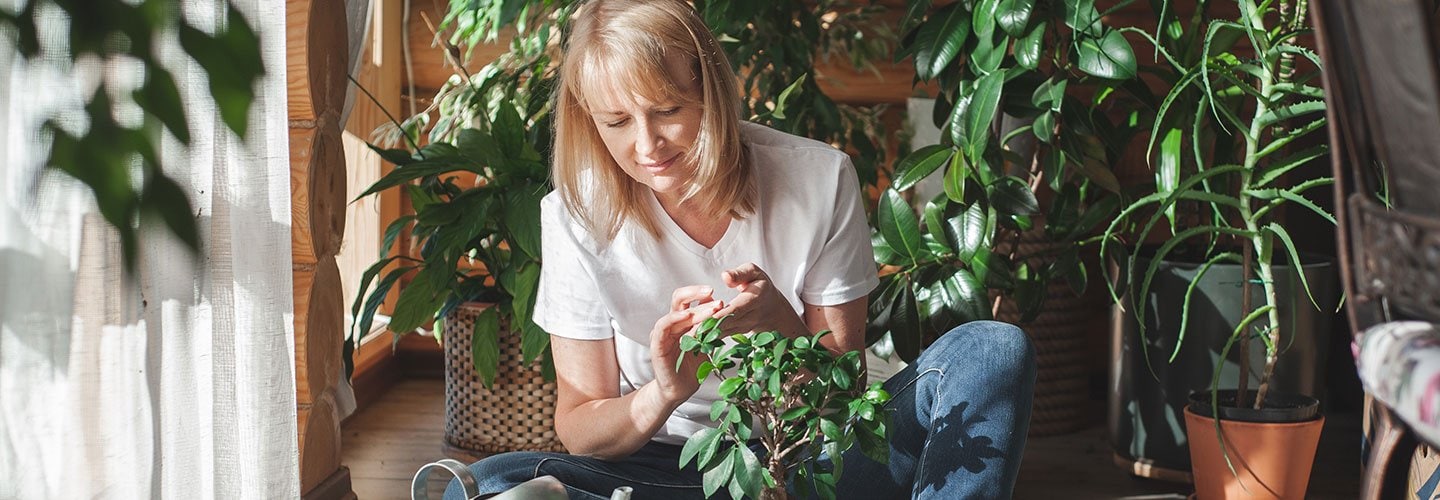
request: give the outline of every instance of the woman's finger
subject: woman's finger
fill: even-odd
[[[759,280],[768,280],[768,276],[755,263],[747,263],[722,273],[722,278],[726,286],[731,288],[735,288],[748,283]]]
[[[697,302],[701,304],[709,302],[713,299],[713,288],[709,286],[699,285],[680,287],[673,291],[670,306],[670,311],[678,311],[689,308],[692,302]]]

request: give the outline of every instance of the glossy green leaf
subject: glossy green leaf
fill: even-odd
[[[921,250],[921,240],[918,226],[919,222],[913,211],[896,190],[888,189],[882,193],[877,210],[877,218],[881,235],[896,254],[913,265],[919,258]]]
[[[966,166],[963,155],[957,154],[952,156],[950,164],[946,170],[943,182],[943,188],[946,195],[953,203],[963,203],[965,198],[966,176]]]
[[[1077,66],[1081,71],[1097,77],[1115,80],[1125,80],[1135,76],[1137,69],[1134,53],[1128,41],[1117,31],[1109,31],[1099,38],[1084,38],[1078,41],[1077,52]]]
[[[989,231],[983,207],[978,203],[971,205],[962,212],[945,220],[945,230],[947,234],[955,243],[957,258],[963,261],[969,261],[984,244]]]
[[[1032,125],[1032,132],[1035,137],[1043,143],[1050,144],[1054,138],[1054,121],[1055,113],[1046,110],[1036,117]]]
[[[987,38],[994,34],[999,6],[1003,0],[976,0],[974,3],[974,15],[972,21],[974,32],[977,37]]]
[[[921,347],[922,334],[919,311],[914,291],[909,287],[907,282],[896,295],[891,318],[892,327],[891,332],[896,352],[905,362],[911,362],[918,357]]]
[[[965,126],[967,135],[967,156],[974,158],[980,156],[988,145],[988,139],[991,134],[991,124],[997,112],[1004,84],[1004,73],[998,72],[980,77],[976,82],[975,90],[966,114]]]
[[[895,190],[904,191],[910,189],[916,184],[927,177],[944,164],[952,153],[950,148],[939,145],[929,145],[913,152],[905,157],[896,168],[895,179],[893,186]]]
[[[1008,52],[1008,37],[1000,33],[993,33],[989,35],[976,35],[976,44],[974,49],[971,53],[970,63],[972,70],[979,74],[989,74],[996,73]]]
[[[929,80],[938,76],[958,55],[970,33],[970,13],[959,3],[952,3],[936,12],[920,26],[916,41],[919,47],[915,56],[915,64],[918,77],[923,80]]]
[[[1035,0],[1001,0],[996,10],[997,22],[1004,31],[1012,36],[1019,37],[1023,35],[1030,19]],[[1045,23],[1037,23],[1038,26]]]
[[[1016,41],[1013,51],[1017,64],[1023,68],[1033,70],[1038,68],[1042,53],[1042,49],[1048,23],[1037,23],[1030,31]]]
[[[1006,215],[1032,215],[1039,212],[1038,200],[1025,182],[1017,177],[1008,176],[989,186],[987,193],[993,205],[999,213]]]

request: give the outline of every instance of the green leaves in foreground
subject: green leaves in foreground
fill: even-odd
[[[710,376],[722,380],[719,391],[721,399],[713,404],[711,415],[719,427],[699,431],[686,442],[679,459],[682,468],[693,461],[702,472],[706,497],[725,489],[732,498],[758,498],[764,490],[785,492],[787,479],[792,473],[797,481],[792,487],[799,497],[836,498],[835,484],[843,470],[842,452],[857,444],[867,456],[882,463],[888,462],[888,412],[884,406],[890,397],[877,382],[865,388],[859,352],[853,351],[836,356],[820,343],[830,332],[825,330],[812,337],[788,338],[775,331],[727,335],[720,329],[722,321],[712,318],[705,321],[695,336],[682,339],[681,346],[685,352],[707,356],[696,374],[701,381]],[[754,439],[760,442],[767,457],[781,457],[778,461],[765,460],[771,468],[765,468],[754,450],[741,444]],[[823,452],[828,462],[819,461]]]
[[[74,62],[87,56],[106,61],[124,58],[137,61],[143,69],[144,82],[127,95],[108,91],[123,87],[122,72],[101,72],[99,89],[84,99],[88,126],[82,133],[60,125],[58,114],[42,126],[48,152],[45,167],[73,176],[92,191],[104,219],[118,230],[126,270],[136,265],[140,226],[160,223],[194,252],[201,248],[195,214],[185,189],[162,171],[159,159],[164,130],[182,145],[190,145],[192,135],[177,84],[166,67],[180,61],[162,61],[155,46],[168,33],[177,33],[181,48],[206,72],[211,96],[224,124],[239,137],[246,135],[255,82],[265,74],[257,34],[234,6],[229,4],[219,28],[206,32],[181,22],[178,0],[136,2],[124,0],[26,0],[18,13],[0,15],[0,31],[14,33],[19,56],[33,62],[44,61],[63,73],[75,73]],[[67,52],[57,58],[41,57],[36,13],[51,8],[61,10],[69,20]],[[141,125],[130,127],[111,118],[132,104],[142,112]],[[140,176],[132,175],[138,165]]]

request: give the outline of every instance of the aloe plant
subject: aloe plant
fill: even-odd
[[[888,332],[900,357],[912,361],[924,343],[961,322],[990,318],[999,305],[990,299],[991,291],[1016,303],[1026,321],[1038,314],[1051,279],[1065,278],[1078,293],[1088,285],[1088,275],[1075,245],[1115,213],[1120,186],[1111,168],[1137,129],[1127,121],[1112,122],[1109,111],[1127,112],[1129,104],[1116,98],[1129,95],[1116,90],[1138,86],[1135,54],[1122,33],[1103,22],[1105,15],[1092,0],[974,0],[935,5],[929,0],[910,0],[900,28],[905,34],[895,60],[913,59],[917,82],[932,82],[939,87],[933,121],[941,130],[941,143],[914,150],[897,165],[891,188],[881,196],[874,239],[876,263],[895,268],[871,297],[871,341]],[[943,178],[944,194],[929,201],[920,218],[910,211],[902,193],[938,171]],[[1046,237],[1061,244],[1055,255],[1026,255],[1017,253],[1019,236],[1042,220]],[[1000,126],[1006,115],[1024,124],[1010,129]]]
[[[787,482],[794,473],[793,488],[801,498],[836,498],[835,486],[844,469],[843,452],[858,443],[865,455],[881,463],[888,463],[888,414],[883,405],[891,398],[878,381],[866,387],[858,350],[836,356],[819,342],[829,331],[791,339],[775,331],[728,335],[722,330],[723,319],[710,318],[703,322],[695,335],[682,337],[681,349],[706,356],[695,375],[702,382],[711,376],[721,381],[718,392],[722,399],[712,405],[711,418],[719,422],[719,427],[703,429],[689,438],[679,458],[682,468],[693,460],[703,472],[703,490],[708,498],[724,488],[731,498],[787,499]],[[746,445],[756,438],[767,453],[763,459]],[[816,462],[823,451],[831,461],[825,464]]]
[[[1293,207],[1314,212],[1334,224],[1334,217],[1305,196],[1311,190],[1334,183],[1329,176],[1302,178],[1295,169],[1327,153],[1324,143],[1296,151],[1290,146],[1325,126],[1323,91],[1309,83],[1319,75],[1320,59],[1313,51],[1296,43],[1308,30],[1304,0],[1274,1],[1237,0],[1238,14],[1234,20],[1211,18],[1211,2],[1200,1],[1194,13],[1177,13],[1169,1],[1151,1],[1161,20],[1156,33],[1126,28],[1150,41],[1161,64],[1157,72],[1171,88],[1157,105],[1148,147],[1155,169],[1155,192],[1127,204],[1102,235],[1102,255],[1114,255],[1116,245],[1129,241],[1131,255],[1138,253],[1147,236],[1157,230],[1170,232],[1143,270],[1130,258],[1121,267],[1127,277],[1144,272],[1127,305],[1112,286],[1111,299],[1134,310],[1143,331],[1146,295],[1163,258],[1182,248],[1199,255],[1201,265],[1186,295],[1180,323],[1181,341],[1192,310],[1190,300],[1196,283],[1217,263],[1242,264],[1264,290],[1256,306],[1247,310],[1223,349],[1221,364],[1234,344],[1258,337],[1265,345],[1265,358],[1253,407],[1262,408],[1288,325],[1282,321],[1276,287],[1276,266],[1281,258],[1298,267],[1301,261],[1295,242],[1281,221],[1282,209]],[[1245,399],[1248,357],[1243,355],[1239,402]],[[1303,273],[1296,273],[1312,304],[1320,308]],[[1218,386],[1220,371],[1217,366],[1211,387]],[[1182,344],[1177,341],[1173,359]]]

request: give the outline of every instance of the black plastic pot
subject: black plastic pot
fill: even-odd
[[[1193,293],[1188,329],[1175,361],[1168,360],[1178,340],[1181,310],[1187,288],[1199,269],[1200,264],[1163,262],[1152,284],[1147,305],[1145,336],[1141,335],[1127,296],[1125,310],[1114,306],[1108,420],[1109,434],[1118,461],[1132,465],[1132,472],[1157,471],[1147,476],[1164,479],[1188,477],[1191,466],[1183,414],[1192,393],[1210,390],[1213,374],[1226,341],[1242,318],[1242,267],[1237,265],[1212,265]],[[1275,393],[1312,394],[1323,400],[1323,375],[1331,321],[1339,293],[1335,268],[1331,260],[1307,257],[1307,263],[1301,266],[1321,309],[1311,305],[1291,266],[1276,266],[1280,316],[1290,327],[1282,341],[1282,352],[1270,388]],[[1221,369],[1220,388],[1236,388],[1239,370],[1238,349],[1232,349]],[[1264,343],[1253,340],[1250,351],[1250,391],[1258,386],[1259,367],[1263,367]],[[1263,286],[1251,283],[1251,305],[1264,302]],[[1136,276],[1128,290],[1137,290],[1140,276]],[[1142,275],[1147,263],[1143,260],[1136,265]]]

